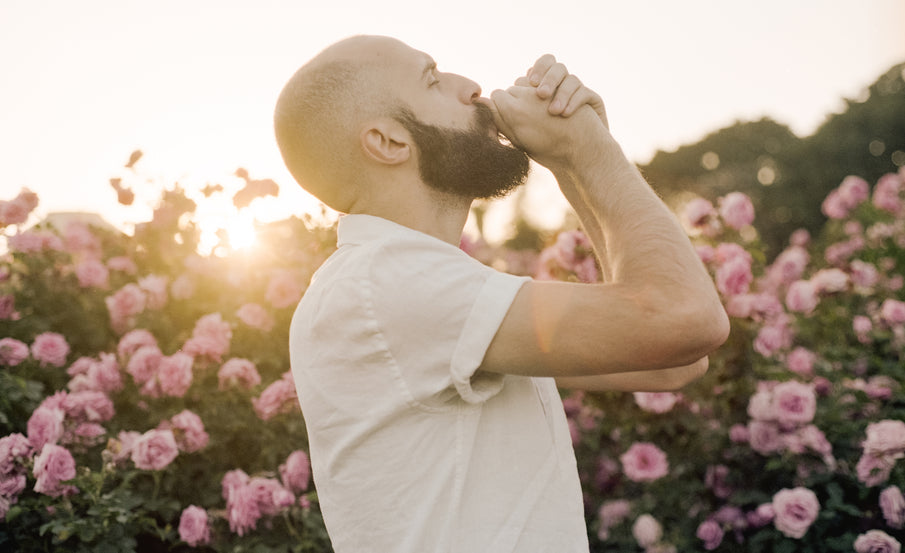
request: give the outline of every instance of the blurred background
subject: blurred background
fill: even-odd
[[[129,233],[134,223],[148,220],[162,189],[178,183],[199,205],[197,214],[208,250],[225,231],[235,244],[253,243],[255,225],[322,209],[293,182],[281,161],[272,136],[271,109],[283,84],[298,67],[331,42],[358,33],[393,35],[435,57],[441,70],[459,73],[480,82],[486,96],[493,88],[505,88],[544,52],[553,53],[606,100],[613,132],[656,189],[675,206],[695,193],[712,199],[734,189],[747,193],[754,201],[763,238],[774,254],[791,229],[821,225],[820,201],[846,174],[856,173],[870,181],[905,164],[905,3],[900,0],[765,0],[755,3],[729,3],[710,0],[617,2],[565,0],[553,3],[530,0],[487,2],[346,2],[197,0],[145,2],[89,0],[80,2],[5,0],[0,4],[0,155],[4,174],[0,186],[4,198],[12,198],[23,185],[40,194],[39,216],[55,212],[94,212]],[[547,172],[536,168],[528,188],[505,202],[476,209],[488,240],[532,247],[544,230],[569,224],[567,207]]]

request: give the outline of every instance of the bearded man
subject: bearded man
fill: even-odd
[[[543,56],[510,88],[482,98],[480,86],[465,77],[439,71],[432,57],[389,37],[358,36],[333,44],[302,67],[286,84],[275,107],[276,137],[287,167],[304,188],[340,213],[337,251],[318,269],[294,315],[290,331],[291,366],[307,428],[314,479],[325,524],[336,552],[588,552],[582,497],[570,435],[557,386],[593,390],[657,391],[677,389],[707,371],[707,355],[726,339],[729,323],[712,283],[680,225],[623,154],[609,131],[603,101],[550,55]],[[526,181],[530,157],[551,170],[593,242],[606,280],[598,284],[542,282],[497,272],[469,257],[457,247],[473,199],[499,197]]]

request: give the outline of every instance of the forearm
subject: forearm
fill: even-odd
[[[553,170],[567,198],[576,210],[609,273],[607,281],[639,287],[645,294],[673,301],[686,298],[691,302],[703,303],[714,309],[719,303],[712,281],[675,216],[649,186],[633,164],[627,159],[607,131],[602,130],[594,141],[585,141],[570,163]]]
[[[654,392],[675,391],[706,374],[709,362],[705,357],[692,364],[669,368],[643,371],[637,371],[580,377],[556,377],[557,386],[561,388],[597,391]]]

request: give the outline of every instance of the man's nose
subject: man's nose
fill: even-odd
[[[475,82],[465,77],[458,75],[454,75],[457,81],[457,91],[461,102],[467,104],[471,104],[481,96],[481,87]]]

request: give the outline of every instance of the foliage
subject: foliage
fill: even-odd
[[[822,198],[847,175],[856,174],[872,182],[905,164],[905,64],[897,64],[866,89],[865,97],[846,101],[846,109],[829,117],[811,137],[798,138],[785,126],[769,119],[751,122],[740,122],[711,134],[694,144],[682,146],[673,152],[658,152],[642,169],[653,186],[666,197],[673,197],[687,191],[713,198],[731,191],[740,191],[750,196],[758,209],[760,229],[770,257],[775,257],[784,246],[784,241],[796,228],[804,228],[816,234],[826,221],[814,199]]]
[[[61,229],[43,224],[24,231],[9,202],[37,203],[26,191],[0,206],[10,251],[0,264],[0,548],[27,551],[326,551],[330,548],[309,476],[305,430],[290,380],[286,345],[291,314],[310,277],[335,246],[335,231],[296,218],[260,228],[258,249],[222,257],[198,257],[193,204],[176,188],[166,191],[152,219],[128,236],[74,222]],[[903,540],[905,458],[905,297],[905,171],[881,177],[873,188],[859,177],[846,177],[821,205],[830,221],[815,240],[804,230],[792,234],[785,249],[770,264],[754,225],[755,212],[748,196],[730,191],[713,203],[700,197],[686,206],[682,216],[733,320],[731,337],[712,357],[709,374],[676,394],[568,394],[564,399],[586,500],[588,528],[593,551],[850,551],[857,540]],[[498,268],[542,278],[592,282],[600,279],[588,239],[578,230],[560,232],[542,251],[493,248],[478,238],[461,245],[475,257]]]

